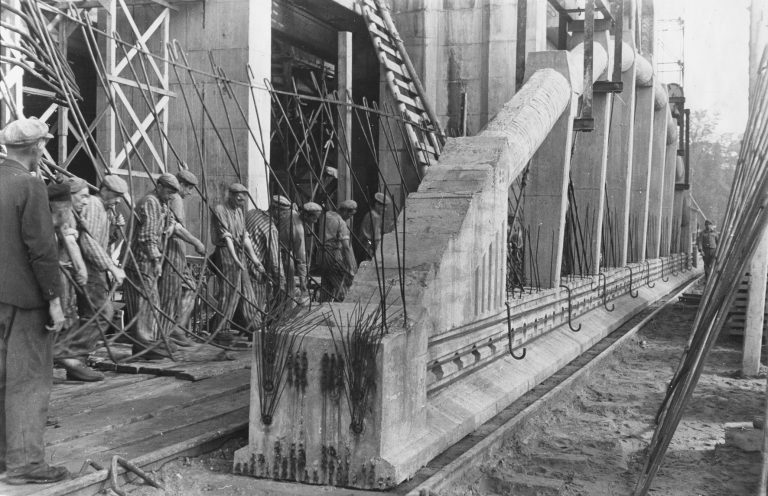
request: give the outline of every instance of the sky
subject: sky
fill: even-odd
[[[720,115],[718,131],[722,133],[743,133],[747,117],[749,38],[749,0],[654,0],[657,26],[656,63],[684,59],[684,89],[686,97],[686,106],[693,110],[706,110]],[[679,70],[675,71],[675,64],[659,64],[657,70],[663,82],[680,82]],[[684,45],[680,40],[684,38]]]

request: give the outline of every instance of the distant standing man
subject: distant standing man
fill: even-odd
[[[173,196],[169,202],[169,208],[172,215],[173,235],[168,240],[163,269],[159,282],[159,290],[160,306],[171,321],[167,323],[170,334],[176,344],[192,344],[182,329],[187,326],[194,304],[193,292],[195,285],[186,260],[186,254],[185,243],[191,244],[199,255],[205,255],[206,249],[204,244],[186,229],[184,199],[188,197],[193,193],[198,182],[197,177],[191,172],[187,170],[180,170],[176,175],[180,188],[178,194]]]
[[[180,186],[176,177],[169,173],[162,173],[157,180],[155,189],[144,196],[136,205],[133,232],[127,264],[127,282],[124,289],[126,304],[126,322],[134,340],[133,355],[139,354],[146,359],[164,358],[170,356],[171,351],[165,347],[163,337],[159,334],[162,330],[159,326],[163,318],[160,314],[158,287],[158,281],[162,273],[164,254],[171,227],[168,205],[173,195],[179,192]]]
[[[38,167],[48,140],[52,138],[47,125],[35,119],[18,119],[0,131],[0,143],[6,147],[7,156],[0,164],[0,294],[0,472],[7,471],[6,483],[17,485],[31,483],[53,483],[64,479],[69,475],[64,467],[52,467],[46,464],[43,439],[52,384],[52,334],[60,331],[65,322],[60,299],[62,293],[57,248],[46,188],[43,182],[30,173]]]
[[[697,239],[697,246],[700,253],[702,253],[705,269],[705,279],[708,280],[711,272],[712,265],[714,261],[719,241],[719,235],[716,233],[714,224],[709,220],[705,220],[705,228],[699,235]]]
[[[247,201],[248,191],[244,184],[234,183],[229,186],[226,202],[214,207],[214,214],[211,220],[211,240],[215,247],[212,261],[217,270],[218,282],[216,296],[219,308],[211,323],[211,332],[224,331],[224,326],[230,324],[237,311],[249,327],[249,331],[260,322],[260,314],[256,304],[256,299],[247,264],[249,260],[257,273],[264,273],[264,268],[255,253],[245,225],[243,209]]]
[[[374,196],[374,205],[364,216],[359,226],[359,238],[368,259],[372,259],[377,249],[383,234],[386,232],[384,228],[384,216],[390,201],[384,193],[378,192]]]
[[[317,258],[321,276],[321,288],[320,301],[343,301],[356,273],[357,265],[351,243],[348,222],[356,213],[357,205],[353,200],[347,200],[340,203],[337,212],[328,211],[319,219],[318,237],[318,253]]]
[[[90,382],[103,380],[103,374],[84,366],[84,360],[92,351],[104,332],[110,327],[114,311],[109,295],[110,285],[107,276],[108,272],[119,286],[125,280],[125,272],[115,264],[109,253],[110,234],[115,226],[116,218],[114,208],[128,191],[128,185],[120,178],[114,175],[108,175],[103,179],[98,195],[90,195],[87,183],[82,178],[74,177],[67,181],[71,191],[73,208],[78,215],[79,244],[88,275],[88,280],[78,298],[78,308],[82,324],[77,330],[68,332],[68,350],[64,357],[58,348],[57,362],[66,369],[69,379]]]
[[[245,214],[245,225],[251,239],[256,256],[263,262],[266,273],[252,274],[256,303],[261,310],[267,310],[267,305],[271,299],[284,290],[286,282],[282,263],[280,258],[279,239],[279,234],[271,217],[268,213],[256,208],[249,211]]]

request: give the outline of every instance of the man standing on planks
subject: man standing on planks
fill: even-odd
[[[263,311],[269,311],[271,301],[280,304],[284,293],[286,281],[280,256],[279,241],[279,233],[270,215],[256,207],[245,214],[245,224],[253,245],[256,256],[263,262],[266,273],[252,274],[256,305]]]
[[[319,221],[318,234],[319,238],[317,259],[321,277],[320,302],[332,301],[338,302],[343,301],[355,275],[357,266],[351,243],[348,222],[356,214],[357,204],[352,200],[345,200],[339,204],[337,211],[326,211]]]
[[[35,119],[18,119],[0,131],[0,143],[6,147],[7,156],[0,164],[0,279],[0,398],[0,472],[7,472],[6,483],[15,485],[31,483],[53,483],[64,479],[69,475],[64,467],[50,467],[45,461],[43,438],[52,383],[52,333],[60,332],[66,320],[61,305],[62,288],[59,270],[58,253],[45,184],[30,173],[37,170],[47,142],[51,137],[47,125]]]

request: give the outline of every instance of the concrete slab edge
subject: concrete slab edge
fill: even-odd
[[[685,282],[660,299],[665,301],[645,317],[624,335],[584,366],[515,416],[503,424],[474,446],[434,474],[428,479],[408,493],[407,496],[429,496],[438,494],[446,485],[464,475],[474,462],[501,443],[510,431],[536,413],[565,391],[569,390],[578,380],[590,373],[596,367],[627,343],[637,332],[663,309],[699,280]],[[638,313],[644,310],[640,309]]]

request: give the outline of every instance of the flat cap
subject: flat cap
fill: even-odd
[[[288,208],[291,207],[291,201],[286,197],[282,195],[273,195],[272,199],[273,203],[277,204],[279,206]]]
[[[54,138],[49,132],[49,126],[36,118],[22,118],[8,124],[5,128],[0,131],[0,144],[11,146],[22,146],[31,145],[44,138],[49,139]]]
[[[198,185],[199,182],[196,176],[191,172],[187,170],[180,170],[176,175],[176,176],[180,183],[186,183],[193,186]]]
[[[179,192],[180,188],[180,185],[176,177],[172,174],[166,172],[160,175],[157,180],[157,183],[166,187],[174,189]]]
[[[318,204],[314,202],[307,202],[302,207],[305,212],[314,213],[321,213],[322,211],[322,207]]]
[[[229,185],[228,190],[233,193],[246,193],[248,192],[247,188],[243,185],[239,183],[233,183]]]
[[[103,180],[101,185],[106,188],[115,193],[122,195],[128,193],[129,189],[128,184],[121,178],[114,174],[110,174],[105,176]]]
[[[385,194],[381,192],[377,192],[376,194],[375,192],[374,198],[375,202],[386,205],[389,203],[389,199]]]
[[[50,183],[47,188],[49,201],[54,202],[62,202],[71,201],[71,193],[70,188],[68,184],[60,183]]]
[[[88,185],[86,181],[76,176],[73,176],[67,180],[65,184],[67,184],[69,188],[71,193],[75,193],[80,191],[83,189],[88,188]]]
[[[345,200],[338,204],[340,209],[352,210],[356,210],[358,207],[357,203],[353,200]]]

